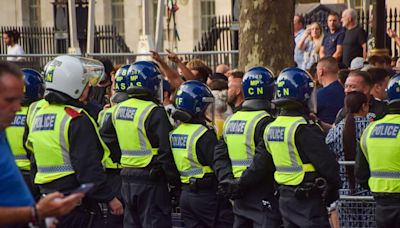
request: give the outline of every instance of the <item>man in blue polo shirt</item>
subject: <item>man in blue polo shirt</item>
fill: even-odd
[[[27,223],[30,221],[37,224],[43,219],[49,216],[57,216],[65,214],[72,210],[83,197],[82,193],[75,194],[65,197],[60,193],[53,193],[42,199],[36,204],[18,169],[4,133],[5,128],[8,127],[14,118],[16,113],[21,107],[20,103],[23,97],[24,83],[22,79],[22,73],[16,65],[4,61],[0,61],[0,226],[7,224]]]
[[[332,57],[324,57],[318,62],[317,67],[317,74],[319,83],[324,87],[317,91],[317,117],[323,122],[330,125],[334,122],[337,114],[339,110],[343,107],[344,103],[344,99],[345,95],[343,87],[338,80],[338,64],[336,60]]]
[[[322,58],[326,56],[331,56],[335,58],[338,62],[340,62],[342,58],[343,50],[344,30],[341,26],[340,28],[339,19],[339,15],[335,12],[330,12],[328,15],[327,19],[328,31],[325,33],[321,49],[320,50],[320,57]]]

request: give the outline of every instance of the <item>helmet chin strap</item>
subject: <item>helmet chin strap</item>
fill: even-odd
[[[203,117],[207,122],[212,123],[214,123],[212,122],[214,121],[209,118],[204,114],[203,113]]]

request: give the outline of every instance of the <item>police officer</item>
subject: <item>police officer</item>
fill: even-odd
[[[128,72],[130,65],[124,65],[116,72],[114,80],[114,88],[115,93],[111,99],[111,107],[103,110],[99,114],[98,121],[100,134],[103,140],[111,151],[119,150],[117,151],[119,152],[110,154],[110,162],[106,164],[106,173],[108,181],[113,187],[113,190],[118,198],[122,200],[121,192],[122,180],[120,174],[122,167],[119,163],[121,157],[120,155],[118,142],[108,141],[107,140],[115,137],[115,130],[112,126],[112,119],[111,117],[118,103],[119,103],[128,99],[128,95],[126,91],[128,84],[129,77]],[[123,215],[114,215],[109,213],[107,217],[107,222],[110,227],[123,227]]]
[[[334,155],[325,144],[325,138],[321,128],[308,119],[311,110],[313,111],[315,103],[314,83],[308,73],[298,68],[286,68],[279,75],[276,82],[276,98],[273,102],[281,109],[277,118],[266,127],[264,137],[265,144],[268,152],[268,157],[272,157],[276,170],[274,174],[275,180],[279,186],[279,205],[285,227],[330,227],[326,207],[339,198],[337,190],[340,188],[339,167]],[[257,164],[255,161],[255,166],[251,168],[252,173]]]
[[[39,185],[42,194],[47,194],[56,191],[67,193],[72,192],[82,184],[93,183],[95,187],[87,193],[82,205],[73,210],[70,214],[59,218],[58,227],[106,227],[98,203],[107,203],[113,214],[123,214],[122,204],[116,197],[107,181],[102,164],[107,156],[108,149],[100,138],[95,121],[88,115],[79,99],[84,99],[83,92],[90,84],[95,85],[102,75],[103,67],[98,61],[70,56],[60,56],[51,61],[46,70],[45,75],[46,88],[47,92],[45,98],[48,103],[42,106],[33,117],[26,144],[33,154],[31,158],[31,171],[35,184]]]
[[[281,220],[279,212],[278,200],[274,195],[274,186],[273,171],[267,172],[253,178],[261,178],[253,183],[249,180],[243,179],[239,181],[243,173],[251,165],[256,149],[264,154],[266,153],[263,138],[265,128],[273,119],[270,114],[271,108],[271,102],[274,92],[274,78],[273,74],[269,69],[260,66],[251,68],[244,76],[242,83],[242,88],[245,100],[242,105],[240,110],[227,119],[224,126],[223,137],[216,148],[214,164],[220,180],[223,191],[235,199],[234,204],[233,211],[235,215],[234,223],[234,227],[281,227]],[[271,164],[269,169],[273,169],[273,164]]]
[[[98,118],[100,133],[103,138],[103,134],[109,134],[106,132],[103,131],[113,129],[110,127],[103,126],[105,124],[112,124],[111,117],[112,114],[115,109],[117,104],[128,99],[128,95],[126,91],[127,88],[129,84],[129,77],[128,72],[130,65],[124,65],[118,69],[115,75],[114,82],[114,87],[113,89],[115,93],[114,94],[111,98],[111,107],[106,109],[104,109],[99,113]],[[108,145],[107,138],[106,136],[104,142]],[[111,133],[111,134],[115,135],[115,131]],[[118,158],[118,162],[119,160],[121,158]]]
[[[23,138],[25,130],[25,125],[27,118],[28,108],[30,104],[39,100],[43,97],[44,92],[45,88],[44,82],[40,73],[35,70],[31,69],[24,69],[22,70],[25,88],[24,97],[22,101],[21,110],[17,112],[15,117],[9,128],[6,128],[5,132],[10,145],[10,147],[14,155],[16,163],[33,195],[37,199],[41,196],[37,188],[33,184],[30,175],[30,162],[28,158],[27,152],[24,147],[23,142]]]
[[[389,113],[381,119],[371,123],[365,130],[361,137],[360,142],[362,153],[357,153],[356,159],[355,172],[356,179],[363,187],[371,190],[377,205],[375,210],[377,227],[381,228],[400,227],[400,140],[399,132],[400,128],[400,74],[396,74],[389,82],[387,89],[389,104]]]
[[[182,217],[186,227],[231,227],[233,217],[230,203],[225,199],[217,196],[217,179],[212,169],[214,148],[217,143],[217,137],[213,128],[207,126],[206,119],[206,109],[211,105],[213,105],[214,99],[210,89],[203,83],[194,80],[183,83],[177,91],[176,96],[176,110],[172,117],[182,122],[175,130],[171,132],[170,138],[172,150],[175,162],[180,173],[180,177],[182,184],[182,192],[180,200],[180,206]]]
[[[161,74],[155,64],[147,61],[138,61],[131,65],[128,72],[127,92],[130,98],[117,105],[112,114],[112,124],[107,132],[115,132],[115,134],[108,134],[107,144],[114,144],[118,141],[118,148],[110,147],[121,154],[120,162],[123,167],[121,172],[122,180],[122,196],[125,206],[124,227],[171,227],[171,203],[168,190],[168,183],[179,188],[179,175],[174,162],[168,138],[172,128],[165,110],[160,104],[162,96],[162,81]]]

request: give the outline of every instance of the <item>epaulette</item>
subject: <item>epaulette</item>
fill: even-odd
[[[74,119],[81,115],[81,113],[74,109],[69,107],[67,107],[64,109],[67,114],[73,118],[71,119]]]

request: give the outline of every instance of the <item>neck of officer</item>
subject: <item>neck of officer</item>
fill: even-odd
[[[310,114],[309,110],[303,106],[300,106],[297,108],[281,109],[279,115],[282,116],[303,116],[308,118],[309,114]]]
[[[238,94],[240,95],[237,95],[234,105],[235,109],[236,108],[240,107],[243,103],[244,102],[244,98],[242,93]]]
[[[389,114],[400,114],[400,102],[395,102],[393,103],[388,105],[389,110]]]
[[[157,99],[150,95],[141,95],[129,94],[129,99],[135,98],[136,99],[147,101],[151,101],[155,103],[155,104],[159,104],[160,103]]]
[[[45,100],[51,104],[61,104],[70,105],[76,107],[81,107],[81,109],[84,105],[83,103],[79,102],[79,100],[74,99],[71,97],[65,94],[55,91],[50,91],[44,96]]]
[[[246,100],[243,102],[240,110],[243,111],[253,111],[264,110],[270,113],[272,109],[271,103],[268,101],[259,99],[256,99],[252,100]]]
[[[205,121],[204,117],[200,116],[195,116],[191,118],[189,122],[188,120],[188,123],[193,124],[199,124],[206,125],[206,119]]]

